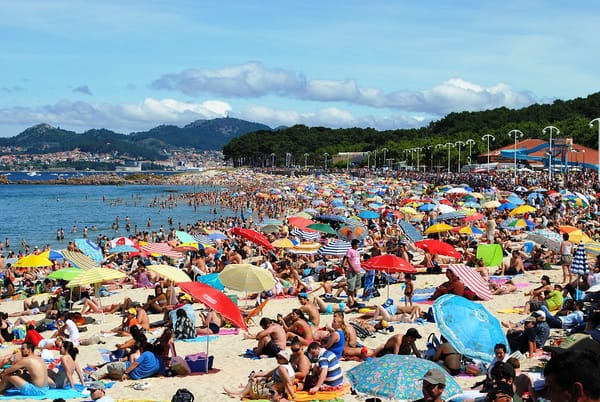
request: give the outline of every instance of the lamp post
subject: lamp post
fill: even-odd
[[[303,156],[304,154],[304,159],[305,163],[304,165],[305,171],[307,168],[307,159],[309,155],[308,153],[304,153]]]
[[[417,172],[421,171],[420,170],[420,151],[424,150],[423,149],[423,147],[415,147],[414,149],[416,150],[417,158]]]
[[[517,143],[518,139],[522,138],[525,135],[519,130],[515,129],[508,132],[509,136],[514,138],[514,177],[515,181],[514,184],[517,185],[517,150],[516,152]]]
[[[371,152],[369,151],[365,152],[367,153],[368,161],[368,165],[367,167],[369,171],[370,169],[370,158]]]
[[[449,173],[451,172],[450,161],[450,153],[451,147],[454,147],[454,143],[453,143],[447,142],[449,143],[442,144],[438,144],[437,143],[436,148],[447,148],[448,150],[448,172]]]
[[[272,161],[271,165],[273,169],[275,165],[275,158],[276,154],[274,153],[272,153],[270,154],[271,158],[271,163]]]
[[[285,165],[286,163],[286,168],[290,168],[289,167],[291,163],[292,157],[291,159],[292,155],[292,154],[288,152],[286,152],[286,160]]]
[[[549,151],[548,178],[549,183],[553,182],[552,181],[552,160],[553,156],[552,151],[552,140],[553,132],[554,130],[556,135],[560,134],[560,131],[557,127],[553,126],[548,126],[543,129],[543,134],[546,134],[547,131],[549,131]]]
[[[471,139],[468,139],[466,142],[466,143],[469,147],[469,156],[468,160],[469,164],[471,164],[472,150],[472,146],[476,144],[475,140]]]
[[[430,145],[426,147],[427,151],[431,152],[430,153],[430,172],[434,171],[433,170],[433,164],[432,166],[433,160],[433,150],[434,146]]]
[[[596,118],[592,120],[591,120],[589,124],[590,128],[593,128],[593,124],[595,121],[598,125],[598,170],[598,175],[600,178],[600,118]]]
[[[374,152],[374,162],[373,169],[376,170],[377,168],[377,149],[375,149]]]
[[[465,142],[461,141],[456,141],[454,144],[455,147],[458,148],[458,168],[457,173],[459,173],[460,175],[461,167],[461,147],[466,145]]]
[[[388,150],[385,146],[383,149],[382,147],[383,155],[383,165],[385,168],[386,164],[386,154]]]
[[[325,152],[323,155],[324,157],[324,170],[327,170],[327,162],[329,154]]]
[[[495,137],[494,136],[490,134],[485,134],[487,135],[482,136],[482,140],[485,141],[487,141],[487,170],[489,174],[490,166],[490,139],[493,141],[495,141]]]
[[[349,168],[349,162],[350,156],[349,158],[350,152],[346,152],[347,165],[346,169],[348,172]]]

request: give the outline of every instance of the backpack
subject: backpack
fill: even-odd
[[[171,402],[193,402],[195,398],[193,394],[188,389],[184,388],[179,388],[176,392],[171,399]]]
[[[196,337],[196,331],[190,319],[186,316],[182,317],[178,317],[176,323],[174,331],[174,335],[175,339],[192,339]]]

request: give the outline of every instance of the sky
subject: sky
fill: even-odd
[[[223,0],[212,2],[202,0],[140,1],[114,0],[1,0],[0,5],[0,137],[11,137],[34,125],[44,123],[79,132],[94,128],[106,128],[122,133],[141,132],[162,124],[183,126],[197,120],[229,116],[277,127],[299,124],[337,128],[370,127],[380,130],[419,127],[453,112],[484,110],[497,107],[520,108],[533,104],[584,97],[600,90],[600,59],[598,51],[600,0],[576,2],[514,0],[498,1],[354,1]]]

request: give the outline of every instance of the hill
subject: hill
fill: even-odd
[[[133,158],[158,160],[165,159],[171,149],[178,148],[192,148],[198,151],[209,150],[221,150],[224,145],[236,137],[256,130],[271,131],[267,125],[231,118],[218,118],[210,120],[199,120],[182,127],[170,125],[162,125],[151,129],[147,131],[124,134],[105,129],[94,129],[79,133],[59,128],[46,124],[39,124],[29,128],[14,137],[0,138],[0,146],[12,148],[10,153],[35,154],[41,154],[68,151],[78,148],[82,151],[95,154],[100,153],[108,153],[124,155]]]
[[[249,133],[232,139],[223,149],[225,159],[252,166],[270,167],[273,161],[280,166],[292,160],[298,165],[310,164],[316,166],[323,166],[326,155],[334,155],[339,152],[371,152],[372,156],[367,157],[363,162],[366,167],[369,158],[378,158],[377,166],[383,166],[383,156],[394,161],[408,161],[414,166],[417,158],[421,165],[435,162],[442,166],[447,163],[449,151],[451,160],[457,161],[457,147],[442,148],[443,144],[472,140],[471,147],[465,144],[460,145],[461,159],[467,161],[467,154],[477,155],[487,151],[487,143],[482,140],[482,135],[491,134],[495,139],[491,144],[491,149],[498,148],[512,143],[513,138],[508,135],[509,130],[518,129],[524,133],[524,138],[535,138],[548,139],[548,134],[543,134],[543,128],[552,125],[560,129],[560,137],[572,137],[576,143],[594,148],[598,146],[598,127],[589,128],[590,120],[600,116],[600,92],[585,97],[567,101],[557,100],[550,104],[535,104],[515,111],[504,107],[486,111],[453,113],[422,128],[379,131],[369,128],[334,129],[299,125],[276,131],[261,131]]]

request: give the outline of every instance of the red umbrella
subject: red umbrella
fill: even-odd
[[[300,228],[304,228],[309,225],[315,223],[315,221],[310,219],[298,216],[292,216],[287,218],[287,220],[289,224]]]
[[[414,242],[415,246],[428,252],[432,254],[436,254],[448,256],[453,257],[458,259],[461,258],[461,253],[456,250],[453,246],[445,242],[439,240],[431,239],[425,239],[425,240]]]
[[[263,234],[252,229],[242,228],[236,227],[231,229],[231,233],[241,236],[254,243],[258,245],[262,246],[268,250],[274,249],[269,241]]]
[[[404,259],[392,254],[386,254],[370,258],[362,263],[362,267],[366,269],[370,269],[377,270],[394,273],[416,273],[417,269]]]
[[[463,217],[463,221],[467,222],[470,221],[478,221],[483,219],[484,217],[484,215],[480,213],[475,213],[475,214],[467,216],[464,219]]]
[[[237,306],[227,295],[215,288],[203,283],[194,281],[195,282],[178,282],[177,284],[184,292],[189,294],[210,308],[211,308],[220,313],[235,325],[246,330],[248,329],[241,312]]]

